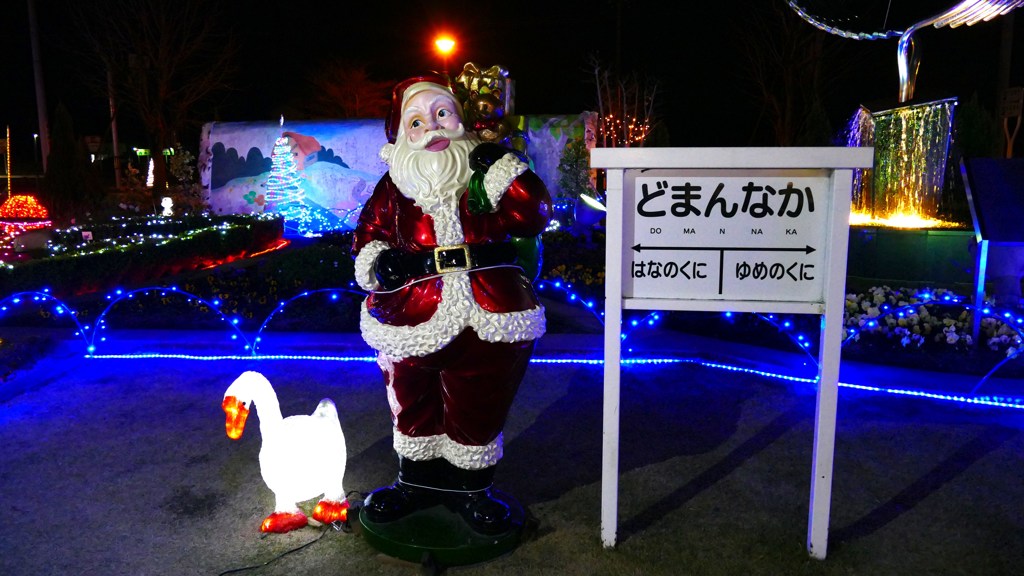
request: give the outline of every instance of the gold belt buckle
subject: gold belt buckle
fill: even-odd
[[[441,246],[434,249],[435,267],[438,274],[442,274],[450,272],[462,271],[470,269],[472,265],[468,244],[464,243],[463,244],[448,246]]]

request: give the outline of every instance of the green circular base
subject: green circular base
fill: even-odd
[[[525,520],[525,514],[522,506],[508,495],[492,489],[496,496],[510,506],[512,525],[510,530],[502,534],[491,536],[479,534],[468,526],[461,516],[440,505],[417,511],[399,520],[385,523],[374,523],[360,510],[359,518],[364,537],[370,545],[386,555],[419,564],[431,563],[440,566],[460,566],[484,562],[512,551],[520,544]]]

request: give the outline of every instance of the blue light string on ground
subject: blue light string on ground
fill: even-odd
[[[251,356],[247,355],[205,356],[178,354],[114,354],[110,355],[94,354],[86,356],[91,359],[104,360],[167,359],[185,361],[236,361],[240,360],[277,361],[281,360],[294,361],[355,362],[376,363],[376,357],[372,355],[360,356],[280,355],[267,355]],[[838,387],[854,390],[978,406],[1024,410],[1024,398],[958,395],[907,389],[872,386],[839,382]],[[706,368],[746,374],[789,382],[816,385],[818,379],[800,377],[706,361],[698,359],[664,358],[623,358],[622,365],[629,366],[695,364]],[[532,364],[603,366],[603,358],[552,358],[536,357],[531,360]]]
[[[320,293],[328,293],[332,302],[338,300],[339,292],[363,296],[362,292],[349,289],[323,289],[304,292],[280,303],[261,324],[252,340],[248,339],[239,327],[239,318],[230,318],[219,309],[219,299],[208,300],[172,286],[142,288],[130,291],[116,290],[106,298],[112,302],[98,315],[95,327],[81,324],[75,311],[45,290],[33,292],[19,292],[0,300],[0,318],[14,306],[31,303],[38,305],[54,304],[53,314],[70,318],[77,328],[75,335],[83,338],[87,348],[86,357],[98,359],[135,359],[158,358],[186,360],[300,360],[374,362],[373,356],[345,356],[281,355],[259,354],[258,345],[271,319],[296,300]],[[148,353],[103,355],[96,353],[96,338],[100,331],[107,329],[106,315],[121,301],[134,299],[137,294],[169,294],[198,302],[215,312],[231,327],[231,340],[242,339],[247,355],[200,355]],[[985,375],[967,396],[839,383],[841,387],[860,390],[978,405],[1024,409],[1024,399],[1009,397],[977,397],[976,393],[983,383],[1002,366],[1019,355],[1019,351],[1007,357]],[[816,380],[692,359],[666,358],[623,358],[623,365],[694,363],[710,368],[746,373],[769,378],[814,384]],[[892,314],[903,316],[909,311],[916,313],[917,307],[938,304],[972,308],[955,295],[946,294],[940,299],[930,300],[930,292],[916,295],[928,300],[895,308],[884,305],[880,307],[885,313],[865,324],[871,328],[882,318]],[[584,299],[572,290],[572,285],[558,280],[538,282],[539,290],[550,288],[565,295],[567,302],[580,304],[603,325],[603,312],[597,310],[593,300]],[[759,318],[768,322],[786,334],[798,349],[809,355],[810,340],[802,335],[790,333],[791,321],[758,314]],[[996,311],[986,306],[980,312],[1009,326],[1020,337],[1024,319],[1006,311]],[[655,325],[661,318],[659,312],[650,312],[644,317],[624,322],[622,336],[623,341],[635,330]],[[603,364],[603,359],[535,358],[534,363]],[[856,335],[856,329],[850,328],[844,345]]]
[[[189,301],[194,301],[200,303],[219,315],[219,320],[228,324],[233,331],[231,335],[232,340],[241,338],[246,350],[254,350],[252,344],[239,327],[239,318],[230,318],[219,309],[219,300],[207,300],[197,295],[179,289],[175,286],[168,287],[150,287],[137,289],[126,292],[118,288],[112,293],[105,298],[111,301],[97,317],[96,326],[88,336],[88,351],[91,355],[95,350],[97,331],[107,329],[105,317],[116,305],[125,300],[135,299],[135,295],[157,293],[164,297],[169,293],[182,297]],[[100,341],[105,341],[104,337],[100,335]]]
[[[282,312],[288,305],[297,300],[307,298],[315,294],[327,293],[331,302],[337,302],[339,299],[339,293],[346,293],[355,295],[361,297],[365,296],[365,292],[349,289],[327,288],[329,289],[319,289],[311,291],[305,291],[284,301],[280,302],[276,308],[269,314],[262,323],[257,331],[253,341],[253,355],[258,355],[258,347],[262,339],[262,335],[269,322],[280,312]]]
[[[54,307],[52,310],[54,315],[69,318],[74,324],[76,328],[74,335],[82,337],[86,345],[91,344],[85,334],[89,327],[81,324],[77,317],[77,312],[71,309],[59,299],[51,295],[47,288],[40,291],[28,291],[15,293],[0,301],[0,319],[15,306],[19,306],[29,300],[37,304],[48,303],[53,303]]]

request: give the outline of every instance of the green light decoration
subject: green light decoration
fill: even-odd
[[[884,226],[904,228],[946,228],[961,227],[962,223],[943,221],[940,217],[946,172],[949,164],[950,146],[956,100],[952,98],[922,104],[872,112],[861,106],[850,122],[847,145],[852,146],[875,146],[873,169],[860,171],[855,175],[851,224]]]

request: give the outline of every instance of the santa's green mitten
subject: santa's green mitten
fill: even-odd
[[[540,235],[531,237],[512,237],[511,242],[515,249],[517,256],[515,264],[522,268],[527,278],[532,282],[536,280],[539,274],[542,260],[542,244]]]
[[[493,212],[493,206],[488,198],[485,190],[484,181],[485,173],[480,171],[475,171],[472,176],[468,188],[468,193],[467,204],[470,212],[475,215],[487,214]]]

